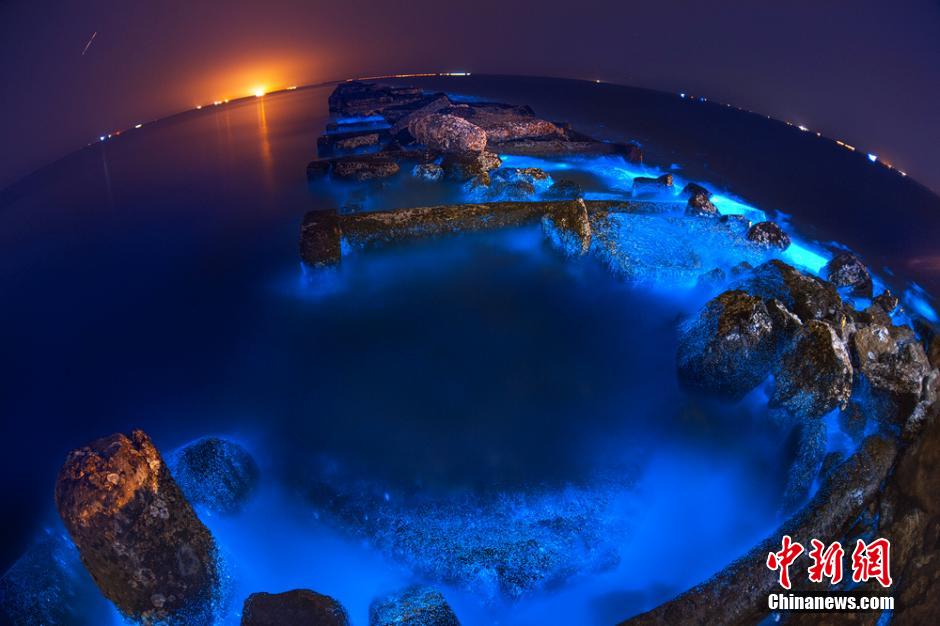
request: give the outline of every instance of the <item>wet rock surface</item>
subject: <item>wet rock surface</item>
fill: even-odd
[[[459,626],[458,619],[442,594],[433,588],[421,586],[414,586],[371,602],[369,613],[369,626],[395,626],[399,625],[420,626]]]
[[[837,255],[826,264],[825,273],[828,280],[838,287],[846,287],[850,288],[852,295],[868,298],[872,298],[872,278],[867,268],[857,256],[846,252]]]
[[[796,415],[806,417],[819,417],[838,407],[845,407],[851,395],[853,370],[850,358],[845,346],[832,327],[824,322],[810,319],[798,332],[792,345],[784,354],[775,376],[775,387],[770,401],[772,406],[782,407]]]
[[[590,218],[586,206],[583,201],[577,201],[566,208],[543,216],[542,221],[543,229],[550,241],[567,255],[578,256],[586,254],[590,250],[592,233]]]
[[[844,307],[841,299],[833,285],[795,268],[779,260],[771,260],[755,268],[737,283],[738,288],[767,299],[778,299],[804,322],[814,319],[828,320],[840,328],[844,315]]]
[[[761,383],[770,373],[784,337],[782,328],[776,327],[764,300],[741,291],[727,291],[713,299],[693,318],[680,327],[677,360],[679,378],[685,386],[714,393],[734,399],[740,398]]]
[[[862,328],[855,333],[852,340],[853,353],[860,373],[870,389],[876,402],[883,411],[881,417],[894,421],[906,418],[921,397],[923,390],[923,382],[931,368],[923,347],[905,327],[885,326],[874,324]]]
[[[172,473],[184,494],[192,504],[203,505],[210,511],[223,514],[234,514],[242,509],[257,487],[260,471],[254,458],[244,447],[231,441],[215,437],[206,437],[187,445],[170,456],[169,461]]]
[[[211,535],[196,515],[172,477],[165,462],[147,435],[138,429],[129,435],[114,434],[71,452],[59,474],[55,491],[57,509],[85,564],[102,593],[126,615],[148,623],[159,621],[185,623],[207,618],[218,582],[216,546]]]
[[[349,620],[346,611],[339,602],[332,598],[306,589],[297,589],[276,594],[261,592],[251,594],[243,603],[241,626],[348,626]]]
[[[771,248],[777,248],[784,250],[789,247],[791,242],[789,237],[780,226],[773,222],[766,221],[755,224],[748,230],[747,235],[748,240],[759,245]]]
[[[348,179],[362,181],[385,178],[396,175],[400,170],[400,166],[394,159],[380,156],[366,156],[362,157],[345,157],[333,161],[331,168],[332,175],[339,179]]]
[[[313,268],[334,265],[341,260],[341,235],[340,218],[335,211],[311,211],[306,214],[301,225],[300,255],[304,262]]]

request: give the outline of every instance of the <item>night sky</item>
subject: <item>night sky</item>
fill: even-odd
[[[0,188],[91,141],[99,135],[215,100],[249,95],[253,90],[383,73],[466,70],[481,73],[523,74],[597,79],[670,91],[685,91],[803,125],[877,154],[937,191],[940,187],[940,4],[935,0],[902,2],[802,0],[777,3],[731,2],[516,2],[480,0],[473,2],[246,1],[206,2],[167,0],[152,2],[15,0],[0,3],[0,87],[5,115],[0,118]]]

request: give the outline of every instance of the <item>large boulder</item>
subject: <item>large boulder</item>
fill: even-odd
[[[737,287],[750,293],[767,299],[774,298],[778,299],[804,322],[813,319],[825,319],[841,326],[844,310],[842,301],[833,285],[794,268],[781,261],[775,259],[760,265],[745,276]]]
[[[693,318],[681,325],[677,358],[678,373],[681,382],[688,387],[704,390],[733,399],[738,399],[757,386],[768,376],[786,335],[776,326],[764,299],[738,290],[725,292],[714,298]]]
[[[873,324],[859,329],[853,336],[851,342],[859,373],[864,377],[873,396],[874,406],[880,417],[893,421],[906,419],[922,396],[923,382],[932,368],[923,347],[906,327],[889,327]]]
[[[204,506],[213,513],[232,514],[239,512],[255,490],[259,479],[260,471],[254,458],[246,449],[237,443],[216,437],[206,437],[187,444],[169,458],[173,477],[191,503]]]
[[[873,286],[871,276],[866,266],[854,255],[845,251],[837,255],[826,264],[825,269],[826,276],[829,281],[838,287],[849,287],[853,295],[871,299]]]
[[[748,230],[747,239],[752,242],[763,247],[772,248],[776,248],[784,250],[789,247],[791,242],[789,237],[780,226],[773,222],[769,221],[756,223]]]
[[[348,626],[349,622],[348,616],[342,605],[331,597],[305,589],[297,589],[277,594],[261,592],[251,594],[243,603],[241,626]]]
[[[369,610],[369,626],[459,626],[458,619],[442,594],[433,588],[421,586],[415,586],[373,601]]]
[[[463,118],[446,114],[433,113],[413,119],[409,124],[408,129],[417,141],[431,150],[447,153],[479,153],[485,150],[487,143],[487,135],[481,128]]]
[[[565,138],[565,130],[553,123],[535,116],[531,108],[527,106],[519,106],[497,103],[473,103],[465,105],[456,105],[442,112],[463,118],[483,129],[489,142],[495,143],[532,139]]]
[[[819,417],[840,406],[845,407],[852,393],[853,369],[849,355],[843,342],[829,324],[811,319],[800,329],[792,345],[784,354],[775,375],[775,385],[770,405],[785,408],[793,415],[808,418]]]
[[[103,438],[71,452],[59,473],[55,491],[57,509],[86,567],[103,593],[128,617],[145,622],[191,623],[207,621],[219,578],[215,543],[209,531],[198,518],[171,475],[168,467],[148,436],[139,429],[129,434],[117,434]]]

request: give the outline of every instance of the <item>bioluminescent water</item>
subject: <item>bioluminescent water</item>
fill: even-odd
[[[122,623],[80,565],[51,506],[54,477],[67,451],[112,432],[144,428],[166,456],[195,439],[214,434],[242,444],[258,462],[257,488],[244,507],[224,514],[197,502],[196,510],[218,542],[226,574],[219,622],[238,624],[243,599],[253,592],[309,588],[339,599],[355,624],[366,624],[371,599],[418,581],[440,588],[463,624],[510,624],[613,623],[657,605],[722,568],[770,533],[790,511],[783,500],[791,466],[799,457],[799,438],[766,409],[770,380],[736,403],[704,397],[680,389],[676,376],[677,324],[724,288],[698,279],[705,271],[778,258],[817,275],[834,252],[847,246],[872,259],[877,293],[888,284],[910,310],[931,320],[937,276],[923,262],[924,219],[935,225],[940,201],[908,179],[825,144],[793,144],[786,126],[665,94],[563,81],[453,77],[432,83],[447,92],[530,103],[543,115],[567,119],[611,140],[640,139],[649,158],[643,167],[611,157],[541,159],[505,156],[503,168],[534,167],[581,184],[588,199],[634,199],[633,178],[673,173],[677,184],[647,199],[684,206],[678,192],[688,180],[709,184],[722,214],[786,222],[795,241],[783,254],[730,244],[714,224],[694,224],[666,214],[614,216],[624,253],[606,258],[567,255],[539,224],[366,248],[347,245],[339,267],[315,270],[300,264],[297,249],[299,224],[306,210],[334,207],[362,211],[477,200],[474,189],[426,183],[404,172],[390,182],[366,187],[328,182],[308,185],[303,170],[326,123],[329,85],[194,111],[93,145],[17,184],[0,195],[0,326],[6,332],[0,407],[4,416],[3,496],[15,504],[4,517],[3,567],[38,586],[65,579],[73,593],[59,596],[92,624]],[[868,218],[869,204],[895,202],[889,227],[909,234],[902,250]],[[859,437],[842,431],[835,413],[825,416],[826,450],[851,451]],[[707,130],[720,123],[727,136],[716,138]]]

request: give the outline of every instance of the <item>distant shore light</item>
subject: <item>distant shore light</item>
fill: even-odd
[[[868,153],[867,157],[872,163],[876,162],[878,158],[877,155],[870,153]]]

